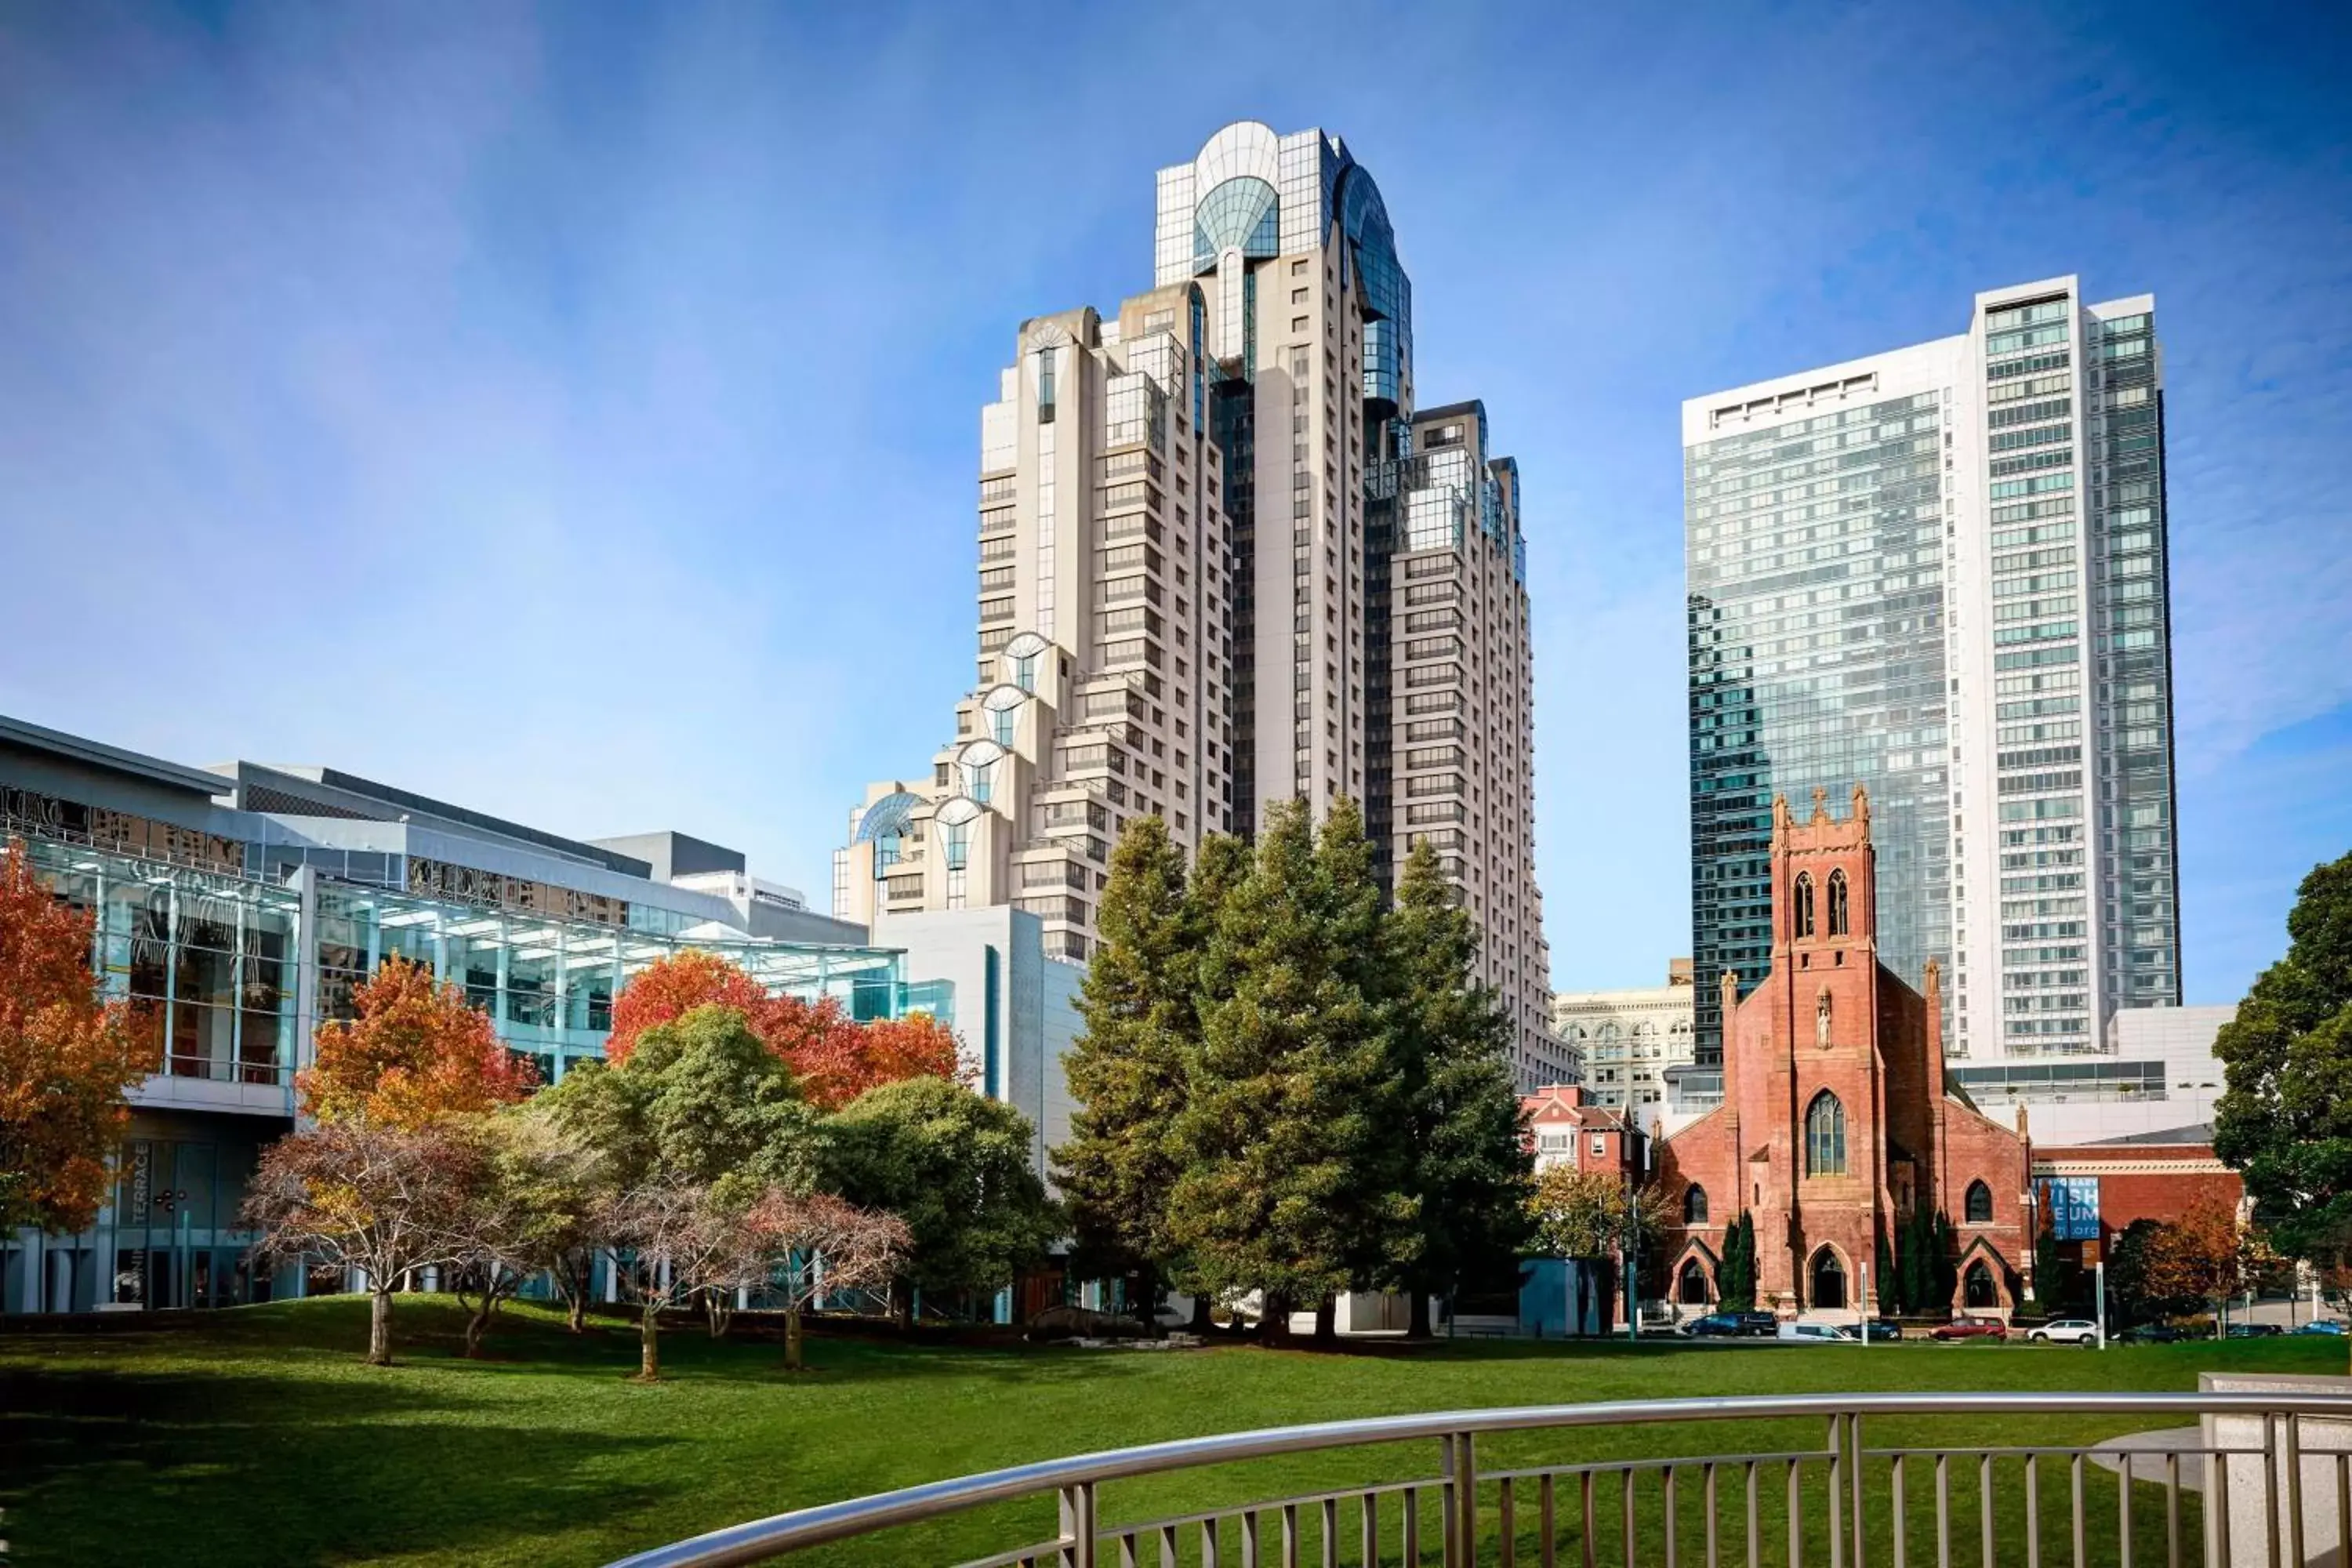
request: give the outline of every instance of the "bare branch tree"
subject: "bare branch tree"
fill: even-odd
[[[372,1296],[368,1363],[391,1364],[391,1292],[412,1269],[454,1264],[463,1255],[463,1243],[453,1221],[465,1211],[484,1177],[485,1159],[480,1141],[446,1126],[415,1128],[331,1123],[279,1140],[264,1151],[243,1206],[242,1224],[261,1233],[256,1254],[280,1258],[317,1258],[363,1272]]]
[[[761,1201],[759,1228],[770,1254],[769,1289],[782,1290],[786,1318],[786,1367],[796,1372],[803,1366],[803,1313],[828,1294],[887,1284],[911,1244],[907,1226],[894,1215],[863,1209],[830,1194],[796,1196],[772,1188]]]

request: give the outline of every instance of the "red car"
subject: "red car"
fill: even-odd
[[[1932,1330],[1929,1337],[1937,1341],[1957,1341],[1979,1338],[1988,1338],[2005,1341],[2008,1331],[2005,1323],[1998,1320],[1962,1318]]]

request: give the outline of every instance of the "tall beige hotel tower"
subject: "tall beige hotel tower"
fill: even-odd
[[[1418,837],[1431,840],[1484,935],[1480,969],[1517,1023],[1514,1067],[1524,1084],[1572,1080],[1576,1066],[1547,1022],[1549,961],[1533,862],[1532,669],[1517,467],[1493,451],[1480,403],[1415,407],[1410,289],[1378,186],[1335,135],[1241,121],[1216,132],[1192,161],[1159,172],[1154,286],[1106,314],[1084,306],[1024,321],[980,430],[976,670],[949,740],[922,775],[871,784],[836,861],[835,913],[878,928],[897,913],[1011,903],[1041,918],[1049,953],[1080,963],[1091,953],[1110,846],[1131,816],[1157,812],[1188,851],[1208,832],[1253,833],[1271,802],[1359,798],[1387,875]]]

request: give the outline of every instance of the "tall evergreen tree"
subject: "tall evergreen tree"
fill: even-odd
[[[1532,1183],[1532,1158],[1523,1141],[1522,1112],[1507,1058],[1511,1025],[1488,991],[1471,978],[1478,937],[1470,918],[1455,900],[1431,846],[1423,838],[1412,848],[1373,951],[1383,987],[1385,1033],[1394,1081],[1394,1135],[1380,1141],[1401,1157],[1403,1195],[1410,1200],[1410,1237],[1390,1245],[1384,1283],[1393,1280],[1411,1295],[1411,1334],[1430,1333],[1429,1296],[1455,1289],[1463,1278],[1515,1259],[1528,1239],[1528,1201]]]
[[[1755,1248],[1752,1214],[1743,1209],[1735,1222],[1727,1231],[1723,1255],[1718,1261],[1717,1277],[1718,1307],[1726,1310],[1752,1310],[1755,1301]]]
[[[1874,1226],[1872,1289],[1876,1299],[1874,1305],[1880,1315],[1891,1315],[1900,1310],[1900,1289],[1895,1255],[1883,1220]]]
[[[1195,1042],[1196,912],[1188,905],[1183,858],[1157,815],[1130,820],[1114,851],[1099,918],[1102,941],[1087,970],[1077,1004],[1087,1028],[1063,1060],[1075,1101],[1071,1140],[1053,1151],[1056,1175],[1074,1232],[1074,1260],[1081,1269],[1131,1279],[1130,1299],[1149,1321],[1175,1247],[1168,1227],[1168,1203],[1181,1165],[1175,1131],[1186,1101],[1185,1057]]]
[[[1319,873],[1307,807],[1294,801],[1267,811],[1250,869],[1220,901],[1203,963],[1219,997],[1202,1013],[1201,1040],[1187,1055],[1188,1103],[1178,1126],[1183,1165],[1171,1201],[1171,1235],[1186,1252],[1185,1282],[1216,1296],[1258,1289],[1267,1338],[1285,1338],[1291,1309],[1349,1287],[1358,1240],[1349,1221],[1356,1199],[1349,1190],[1374,1125],[1362,1102],[1361,1046],[1369,1032],[1370,1004],[1354,983],[1351,958],[1339,945]]]
[[[1416,1123],[1399,1026],[1402,990],[1384,936],[1389,921],[1362,816],[1354,799],[1341,795],[1329,804],[1315,841],[1316,886],[1328,940],[1341,958],[1341,976],[1364,1005],[1353,1016],[1335,1018],[1328,1041],[1333,1070],[1355,1085],[1353,1096],[1363,1131],[1347,1154],[1351,1171],[1341,1191],[1341,1220],[1350,1236],[1349,1288],[1366,1289],[1392,1282],[1421,1249],[1423,1239],[1415,1168],[1418,1152],[1409,1140]],[[1317,1304],[1317,1338],[1327,1342],[1333,1337],[1335,1300],[1328,1296]]]

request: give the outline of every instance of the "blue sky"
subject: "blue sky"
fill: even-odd
[[[1476,6],[103,5],[0,8],[0,534],[8,565],[0,710],[186,761],[319,761],[583,837],[671,826],[744,847],[759,871],[825,897],[830,849],[864,781],[923,769],[971,668],[971,500],[979,409],[1024,316],[1118,298],[1149,284],[1152,175],[1234,117],[1338,131],[1381,180],[1413,282],[1422,401],[1480,395],[1525,478],[1537,634],[1540,868],[1559,985],[1643,983],[1687,947],[1678,404],[1687,396],[1964,329],[1975,289],[2074,271],[2095,297],[2155,292],[2168,355],[2188,999],[2230,1001],[2278,950],[2294,881],[2352,846],[2352,43],[2343,6]]]

